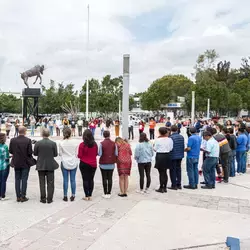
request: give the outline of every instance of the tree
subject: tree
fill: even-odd
[[[21,99],[16,98],[14,95],[12,95],[0,94],[0,113],[21,113],[22,106],[22,102]]]
[[[152,83],[148,90],[141,95],[141,100],[142,108],[146,110],[157,110],[161,109],[161,105],[165,105],[170,102],[177,101],[177,96],[181,96],[186,97],[189,90],[192,87],[193,83],[192,81],[183,75],[167,75]]]
[[[209,69],[213,69],[215,66],[214,64],[216,60],[219,56],[219,54],[213,49],[209,50],[207,50],[202,54],[199,55],[197,61],[196,60],[196,65],[195,67],[196,71]]]

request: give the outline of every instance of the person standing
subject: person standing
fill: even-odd
[[[6,143],[6,136],[4,133],[0,133],[0,200],[4,200],[6,197],[6,183],[8,178],[9,172],[9,153],[8,146],[4,143]]]
[[[120,128],[120,124],[119,120],[116,120],[114,126],[115,124],[115,136],[118,137],[119,137]]]
[[[70,201],[74,201],[75,200],[76,188],[76,178],[77,166],[79,165],[79,161],[77,157],[77,151],[76,140],[71,139],[71,132],[70,128],[65,128],[64,131],[64,139],[59,144],[59,155],[61,158],[61,167],[63,178],[63,188],[64,196],[63,201],[67,202],[68,200],[68,180],[70,176],[71,191],[71,194]]]
[[[220,153],[220,148],[219,144],[215,138],[214,138],[210,132],[206,131],[203,134],[204,139],[207,141],[206,146],[207,147],[200,149],[205,152],[206,156],[206,157],[203,164],[203,171],[204,179],[205,181],[201,183],[206,185],[202,186],[201,187],[201,188],[206,189],[211,189],[215,188],[215,172],[216,166],[218,162]]]
[[[75,137],[76,135],[75,136],[76,123],[74,119],[72,119],[71,124],[71,135]]]
[[[215,128],[212,129],[212,134],[219,144],[220,148],[220,158],[224,174],[223,181],[226,183],[228,183],[229,179],[229,171],[230,173],[229,166],[229,155],[231,154],[231,150],[228,141],[225,136],[221,131],[223,130],[223,128],[220,124],[220,126],[218,126],[220,132],[218,134]]]
[[[184,185],[184,188],[187,189],[196,189],[198,188],[199,176],[198,167],[200,152],[201,144],[202,140],[201,137],[196,134],[196,128],[192,127],[190,127],[190,131],[191,135],[188,139],[187,147],[185,150],[186,153],[187,151],[186,165],[189,183],[189,185]]]
[[[108,200],[111,196],[111,192],[113,183],[113,173],[115,166],[116,160],[117,162],[118,150],[116,143],[110,139],[110,131],[104,131],[103,135],[105,140],[101,142],[99,147],[98,154],[100,157],[99,163],[102,176],[102,180],[104,193],[103,198],[107,198]]]
[[[8,118],[5,124],[6,131],[6,135],[8,139],[9,137],[9,136],[12,125],[9,118]]]
[[[170,137],[173,141],[173,149],[171,153],[172,161],[172,166],[170,170],[170,177],[172,185],[171,185],[170,189],[174,190],[181,189],[182,189],[181,180],[181,164],[182,160],[184,157],[184,152],[185,146],[184,141],[184,137],[178,133],[178,128],[176,125],[172,125],[174,126],[171,126],[171,131],[172,133]]]
[[[228,133],[226,133],[226,137],[229,143],[230,149],[231,147],[231,152],[229,158],[229,176],[231,177],[235,177],[235,164],[236,156],[237,140],[236,136],[234,134],[234,129],[231,127],[230,127],[224,131]]]
[[[54,122],[51,117],[48,122],[49,132],[50,132],[50,136],[53,136],[54,124]]]
[[[69,119],[68,121],[67,117],[64,117],[62,124],[63,124],[63,128],[70,126],[69,125]]]
[[[102,120],[100,125],[101,133],[101,137],[102,137],[105,130],[106,125],[104,121],[105,120]],[[108,130],[108,129],[107,128],[107,130]]]
[[[93,118],[89,124],[89,128],[94,138],[95,135],[96,125],[96,124]]]
[[[31,134],[32,137],[33,135],[34,137],[35,133],[36,119],[32,116],[30,120]]]
[[[56,121],[55,125],[56,127],[56,132],[57,136],[60,136],[60,131],[63,126],[61,120],[57,118]]]
[[[59,166],[57,162],[56,162],[54,158],[58,156],[57,145],[55,142],[49,139],[50,133],[48,129],[43,129],[42,134],[43,139],[35,143],[34,154],[37,158],[36,169],[38,172],[40,188],[40,202],[45,204],[47,200],[48,205],[49,204],[53,202],[54,188],[54,172]],[[46,182],[47,184],[47,195],[46,192]]]
[[[156,191],[157,192],[163,193],[167,192],[167,181],[168,183],[167,169],[171,169],[172,163],[171,152],[173,148],[173,141],[169,136],[169,131],[166,127],[163,127],[159,128],[159,136],[156,140],[155,142],[154,149],[156,151],[155,168],[158,169],[159,174],[160,186]]]
[[[129,129],[128,127],[129,133],[129,141],[131,137],[133,141],[134,138],[134,129],[133,131],[134,127],[135,124],[133,119],[131,115],[129,122]]]
[[[147,193],[151,183],[151,166],[152,158],[154,154],[153,147],[151,143],[149,141],[146,134],[145,133],[141,133],[140,135],[139,144],[136,145],[134,157],[138,164],[138,168],[140,177],[140,193],[145,194],[143,193]],[[144,174],[145,172],[147,181],[145,191],[144,188]]]
[[[170,129],[171,127],[172,126],[170,116],[169,118],[168,116],[167,121],[165,126]]]
[[[26,196],[27,186],[28,177],[29,177],[30,166],[27,159],[30,159],[32,156],[32,144],[30,139],[25,136],[27,131],[26,127],[21,126],[18,128],[19,136],[11,139],[9,147],[9,153],[12,154],[12,159],[11,164],[14,168],[15,172],[15,188],[16,192],[17,202],[25,202],[29,200]]]
[[[155,131],[156,123],[153,117],[150,119],[149,126],[149,128],[150,140],[154,140],[155,138]]]
[[[245,155],[247,150],[248,142],[248,138],[244,132],[244,130],[243,128],[239,128],[238,132],[237,143],[236,153],[237,167],[237,172],[238,174],[242,174],[246,172],[246,166]]]
[[[144,128],[145,126],[143,121],[142,119],[139,123],[139,134],[143,133],[144,132]]]
[[[132,164],[132,158],[131,160],[132,153],[130,145],[127,141],[122,139],[122,138],[119,137],[115,140],[118,150],[117,166],[119,177],[120,192],[118,195],[121,197],[127,197],[127,193],[129,181],[128,180],[128,176],[130,176]]]
[[[15,132],[14,137],[18,137],[19,135],[19,130],[20,122],[18,118],[15,122],[15,126],[14,124],[15,128]]]
[[[82,136],[83,125],[83,121],[84,120],[80,119],[77,121],[78,135],[78,136]]]
[[[94,178],[97,166],[98,147],[94,139],[94,137],[91,131],[92,130],[86,129],[83,134],[83,142],[79,144],[78,153],[78,157],[80,160],[80,169],[82,177],[83,183],[83,187],[85,194],[85,198],[83,198],[84,200],[89,201],[92,199],[92,195],[94,187]]]

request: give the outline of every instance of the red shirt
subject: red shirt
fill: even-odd
[[[98,147],[96,143],[92,148],[87,147],[84,143],[83,141],[79,146],[78,151],[78,157],[80,160],[81,161],[95,168],[97,167],[97,163]]]

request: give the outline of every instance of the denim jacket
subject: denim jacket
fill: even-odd
[[[145,142],[137,144],[135,151],[134,158],[137,162],[138,163],[145,163],[152,162],[152,158],[154,154],[153,147],[151,143],[149,142]]]

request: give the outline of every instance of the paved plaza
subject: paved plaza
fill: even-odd
[[[175,191],[169,190],[167,194],[156,193],[154,189],[158,186],[158,172],[152,168],[152,178],[151,193],[143,195],[136,193],[139,182],[139,175],[134,161],[130,180],[128,198],[121,198],[117,196],[119,191],[118,174],[114,171],[114,182],[111,200],[101,198],[102,192],[101,174],[98,168],[95,178],[95,187],[92,201],[86,202],[81,199],[84,195],[80,171],[77,172],[77,190],[75,202],[62,202],[63,195],[62,188],[62,175],[60,170],[56,171],[54,204],[40,204],[39,199],[39,190],[38,177],[34,167],[32,168],[28,184],[28,196],[30,200],[24,204],[15,202],[14,181],[13,169],[9,175],[7,190],[8,200],[0,202],[0,249],[32,249],[60,249],[117,250],[132,249],[142,250],[189,249],[225,249],[226,237],[231,236],[241,239],[241,249],[250,249],[250,171],[244,175],[231,178],[229,184],[217,184],[216,189],[210,190],[181,190]],[[184,158],[183,163],[183,184],[187,184],[187,178]],[[139,132],[135,129],[136,139],[130,144],[134,150]],[[97,130],[97,143],[101,140],[99,130]],[[81,138],[76,138],[76,144],[81,143]],[[53,138],[58,142],[60,138]]]

